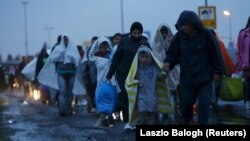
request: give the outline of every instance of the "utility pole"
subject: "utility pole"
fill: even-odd
[[[223,13],[224,15],[229,17],[229,37],[231,43],[232,41],[232,30],[231,17],[231,12],[227,10],[224,10]]]
[[[208,5],[207,0],[205,0],[205,7],[209,6]]]
[[[123,6],[123,0],[120,0],[120,4],[121,14],[121,23],[122,35],[124,32],[124,19]]]
[[[25,51],[27,57],[28,55],[28,37],[27,33],[28,35],[27,28],[27,6],[28,2],[27,1],[23,1],[22,3],[24,7],[24,22],[25,36]]]

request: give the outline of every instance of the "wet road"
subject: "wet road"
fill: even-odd
[[[220,100],[218,102],[218,106],[217,110],[211,110],[210,119],[210,124],[215,124],[238,125],[250,125],[250,119],[247,119],[245,115],[246,115],[244,102],[242,101],[229,102]]]
[[[95,126],[99,118],[99,115],[86,113],[86,108],[80,108],[76,109],[76,114],[70,117],[63,117],[59,116],[57,108],[55,106],[51,106],[45,105],[40,102],[29,99],[27,105],[23,103],[23,98],[18,91],[14,93],[10,92],[1,93],[0,95],[2,100],[1,108],[5,107],[3,111],[0,114],[3,118],[4,125],[7,131],[8,126],[12,129],[16,129],[7,139],[14,141],[34,141],[34,139],[37,141],[119,141],[131,141],[135,140],[135,132],[126,133],[122,130],[124,126],[122,122],[117,122],[112,128],[102,126],[98,127]]]
[[[87,113],[84,107],[76,109],[76,114],[70,117],[62,117],[58,115],[57,108],[54,106],[43,105],[40,101],[36,101],[32,99],[28,99],[28,104],[23,103],[24,99],[20,91],[15,91],[13,92],[0,92],[0,131],[0,135],[0,140],[3,141],[7,140],[16,141],[34,141],[32,140],[41,141],[87,141],[131,141],[135,140],[135,132],[125,133],[123,129],[124,124],[122,122],[118,122],[111,128],[102,126],[98,127],[95,126],[98,121],[99,117],[97,114],[91,114]],[[231,102],[219,101],[217,110],[211,110],[209,122],[211,124],[224,124],[249,125],[250,121],[245,118],[245,111],[243,101]]]

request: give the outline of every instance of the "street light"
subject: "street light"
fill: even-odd
[[[50,48],[50,43],[51,35],[51,31],[55,28],[51,27],[45,27],[44,29],[48,31],[48,48]]]
[[[26,57],[28,54],[28,37],[27,33],[28,35],[27,28],[27,6],[28,2],[27,1],[23,1],[22,3],[24,7],[24,22],[25,36],[25,49]]]
[[[236,59],[237,61],[235,54],[236,50],[234,46],[234,44],[232,40],[232,33],[231,18],[231,12],[227,10],[224,10],[223,13],[224,15],[229,17],[229,39],[230,39],[227,50],[230,56],[234,62],[235,63],[236,63]]]
[[[209,6],[208,5],[208,4],[207,0],[205,0],[205,7]]]
[[[224,10],[223,13],[224,15],[229,17],[229,37],[231,43],[232,41],[232,32],[231,19],[231,12],[226,10]]]

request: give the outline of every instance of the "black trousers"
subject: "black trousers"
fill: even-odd
[[[123,113],[123,122],[125,123],[129,122],[129,107],[128,96],[127,92],[125,88],[125,82],[127,75],[123,73],[117,72],[116,71],[116,76],[119,86],[121,90],[120,94],[119,95],[119,101],[122,113]]]

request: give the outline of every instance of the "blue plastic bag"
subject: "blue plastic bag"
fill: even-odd
[[[109,82],[99,82],[97,86],[96,91],[95,99],[97,110],[101,113],[105,114],[109,114],[113,113],[116,109],[118,104],[118,96],[116,88],[117,87],[113,85]]]

